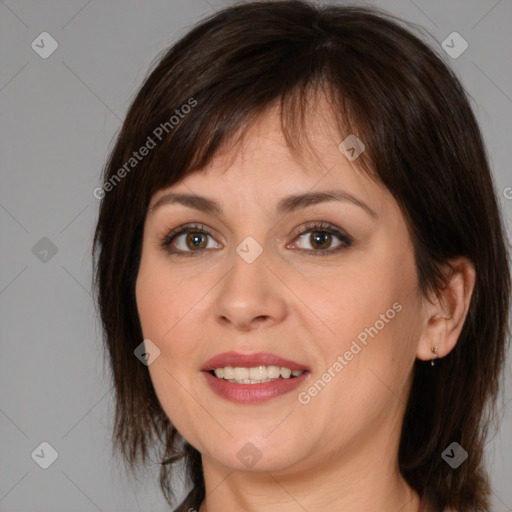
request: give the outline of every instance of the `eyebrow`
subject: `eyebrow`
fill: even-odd
[[[286,196],[277,203],[276,212],[279,214],[286,214],[315,204],[332,201],[347,202],[351,203],[361,208],[373,218],[377,217],[377,213],[366,204],[366,203],[345,191],[341,190],[333,190],[329,191],[311,192]],[[205,197],[191,194],[177,193],[168,193],[161,197],[149,210],[154,211],[161,206],[165,204],[180,204],[197,210],[215,215],[219,217],[223,217],[223,211],[219,204],[213,200]]]

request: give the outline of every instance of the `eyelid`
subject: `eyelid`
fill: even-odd
[[[211,230],[207,227],[201,223],[186,223],[173,229],[169,232],[165,231],[164,240],[171,240],[173,237],[186,231],[197,231],[206,232],[211,235]]]
[[[311,231],[324,231],[332,233],[336,233],[343,236],[347,238],[352,238],[344,230],[327,221],[312,221],[302,224],[294,230],[293,235],[296,238],[305,234]]]

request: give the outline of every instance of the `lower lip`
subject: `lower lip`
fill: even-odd
[[[207,382],[216,394],[226,399],[236,403],[256,403],[266,401],[278,396],[291,392],[295,389],[309,376],[310,372],[304,371],[300,376],[287,379],[277,379],[270,382],[258,384],[244,384],[230,383],[226,380],[215,377],[211,373],[203,371]]]

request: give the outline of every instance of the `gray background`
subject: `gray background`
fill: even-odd
[[[182,35],[201,17],[229,4],[218,0],[153,0],[146,2],[112,0],[34,1],[0,0],[0,148],[1,168],[0,211],[1,235],[0,299],[2,355],[0,359],[0,510],[4,512],[25,511],[168,511],[157,484],[157,464],[151,465],[138,482],[124,475],[116,459],[111,458],[110,439],[113,399],[102,359],[100,330],[90,291],[91,274],[90,245],[99,202],[91,193],[100,182],[100,171],[129,104],[155,56]],[[462,1],[387,0],[369,2],[426,28],[443,55],[463,81],[485,136],[509,233],[512,208],[511,141],[512,123],[511,0]],[[509,369],[501,401],[502,427],[489,443],[489,461],[494,488],[493,499],[496,511],[512,511],[512,389]],[[445,55],[439,44],[455,30],[470,44],[467,50],[457,59]],[[58,452],[58,457],[48,469],[42,469],[30,455],[45,440]],[[44,60],[30,45],[45,30],[58,42],[58,49]]]

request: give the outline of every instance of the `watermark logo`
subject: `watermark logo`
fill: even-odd
[[[468,47],[468,43],[458,32],[454,31],[446,37],[446,39],[440,44],[444,50],[451,58],[456,59],[464,53]]]
[[[240,461],[249,469],[253,467],[262,457],[262,453],[252,442],[248,442],[238,451],[237,456]]]
[[[442,453],[442,458],[454,469],[458,468],[468,457],[468,453],[463,449],[461,445],[456,442],[452,442]]]
[[[58,452],[47,442],[43,441],[32,451],[31,456],[34,461],[43,469],[47,469],[57,460],[58,456]]]
[[[47,237],[42,237],[32,248],[32,253],[43,263],[47,263],[57,253],[58,249],[56,245]]]
[[[357,159],[365,150],[365,145],[355,134],[351,134],[341,142],[338,147],[339,151],[344,154],[349,161],[353,161]]]
[[[259,243],[252,237],[248,236],[237,246],[236,251],[239,255],[245,261],[250,264],[256,260],[262,253],[263,249]]]
[[[47,59],[55,52],[59,45],[57,41],[47,32],[42,32],[33,40],[31,44],[31,48],[43,59]]]
[[[134,351],[134,355],[145,365],[148,366],[154,362],[160,355],[160,350],[156,344],[149,339],[145,339],[142,343],[138,345]]]

